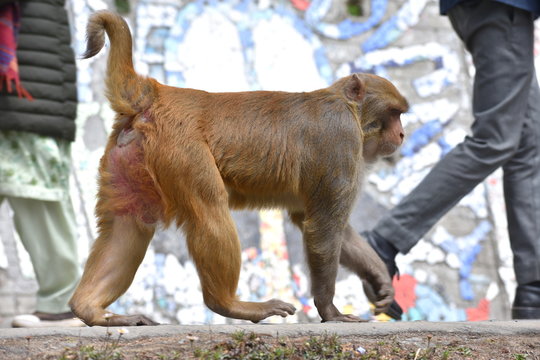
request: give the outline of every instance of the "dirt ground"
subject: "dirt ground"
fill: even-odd
[[[128,338],[123,337],[117,330],[110,330],[110,336],[96,337],[83,337],[60,335],[14,337],[15,338],[0,338],[0,359],[192,359],[369,359],[464,359],[487,360],[491,359],[540,360],[540,338],[539,334],[483,335],[451,333],[416,332],[377,336],[355,335],[340,336],[331,334],[308,336],[304,335],[294,336],[288,335],[284,337],[242,332],[231,334],[221,334],[209,332],[199,332],[192,334],[183,333],[176,335]]]

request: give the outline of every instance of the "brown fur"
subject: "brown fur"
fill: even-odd
[[[328,88],[304,93],[271,92],[209,93],[204,91],[169,87],[135,73],[132,61],[131,36],[126,24],[120,16],[101,10],[90,17],[86,58],[96,54],[103,48],[105,31],[111,41],[106,82],[108,98],[117,115],[100,167],[98,202],[96,209],[99,233],[91,252],[80,284],[70,302],[73,312],[89,325],[148,325],[156,323],[142,315],[105,317],[106,307],[128,289],[158,223],[178,225],[186,233],[188,248],[198,270],[205,302],[210,309],[224,316],[257,322],[271,315],[285,316],[296,312],[292,305],[275,299],[262,303],[238,301],[236,292],[241,263],[239,239],[228,208],[280,207],[289,211],[292,221],[302,230],[312,279],[312,289],[316,306],[323,321],[360,321],[355,315],[342,315],[332,303],[338,265],[340,261],[372,285],[376,293],[376,312],[387,309],[393,298],[393,290],[385,266],[369,246],[350,227],[348,219],[364,170],[364,163],[391,153],[401,144],[403,136],[399,115],[407,109],[407,103],[391,83],[374,75],[354,74],[338,81]]]

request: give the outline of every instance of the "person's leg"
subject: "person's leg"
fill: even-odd
[[[456,31],[472,55],[476,68],[473,99],[474,121],[471,134],[435,166],[420,184],[381,220],[370,233],[384,245],[374,246],[380,255],[381,247],[387,246],[394,247],[395,252],[407,253],[436,222],[477,185],[496,169],[507,162],[516,152],[523,129],[531,80],[534,75],[533,54],[533,20],[529,13],[495,2],[485,1],[471,4],[464,3],[451,10],[449,16]],[[368,240],[373,246],[373,238]]]
[[[31,199],[8,197],[9,202],[13,210],[15,227],[25,248],[28,252],[35,272],[38,285],[36,309],[38,313],[57,314],[70,312],[68,301],[79,280],[80,272],[78,260],[76,229],[74,212],[70,201],[43,201]]]
[[[504,165],[504,190],[507,215],[509,236],[514,257],[514,268],[518,285],[512,311],[512,318],[516,319],[533,318],[540,318],[540,174],[540,91],[536,78],[533,79],[526,116],[526,120],[519,149],[511,160]]]

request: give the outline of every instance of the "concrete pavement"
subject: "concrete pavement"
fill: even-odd
[[[218,334],[228,334],[240,331],[275,336],[291,336],[335,334],[339,336],[375,336],[423,333],[442,334],[461,334],[465,336],[476,335],[507,335],[511,336],[540,334],[540,320],[522,320],[518,321],[492,321],[470,322],[428,322],[424,321],[404,322],[335,323],[277,324],[248,324],[226,325],[162,325],[150,327],[128,327],[129,332],[122,336],[126,339],[172,336],[182,334],[213,333]],[[0,339],[48,336],[101,337],[105,335],[106,331],[104,327],[87,327],[83,328],[35,328],[31,329],[23,328],[0,328]]]

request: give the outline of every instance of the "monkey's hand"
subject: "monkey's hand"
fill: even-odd
[[[374,289],[372,282],[362,279],[363,288],[367,298],[375,306],[374,313],[377,315],[383,313],[388,313],[394,299],[394,290],[391,284],[384,283],[378,288]],[[392,318],[397,318],[395,317],[389,314]]]
[[[322,320],[320,321],[324,323],[327,322],[367,322],[367,320],[362,319],[354,315],[350,314],[341,314],[341,315],[334,317],[329,320]]]
[[[345,239],[342,245],[341,259],[341,263],[354,272],[359,276],[363,283],[363,288],[366,295],[370,302],[374,304],[376,314],[382,313],[387,311],[393,302],[394,294],[394,290],[392,286],[392,280],[388,272],[386,265],[364,238],[363,238],[349,225],[346,230]]]
[[[366,322],[366,321],[354,315],[350,314],[342,314],[331,302],[328,306],[324,307],[318,307],[319,313],[322,319],[321,322]]]

